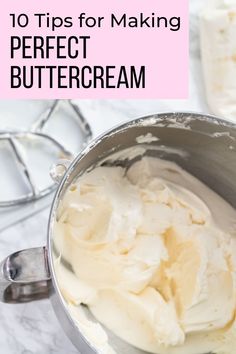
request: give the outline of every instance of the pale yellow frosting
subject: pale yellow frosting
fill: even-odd
[[[92,171],[83,175],[68,191],[63,199],[55,228],[55,245],[60,255],[55,264],[57,279],[72,316],[87,339],[102,353],[114,353],[107,341],[107,335],[100,325],[92,325],[81,312],[79,304],[86,304],[97,319],[125,341],[148,352],[163,354],[203,354],[211,351],[220,354],[235,354],[236,342],[235,314],[236,306],[236,243],[234,221],[236,216],[234,209],[208,188],[173,163],[151,158],[144,158],[126,171],[120,167],[98,167]],[[71,265],[74,274],[63,267],[62,257]]]

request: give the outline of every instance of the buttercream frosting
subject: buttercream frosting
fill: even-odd
[[[59,255],[55,263],[57,279],[71,315],[86,338],[102,353],[113,353],[113,349],[108,345],[106,333],[100,324],[92,324],[81,311],[80,304],[87,305],[95,318],[125,341],[147,352],[163,354],[203,354],[211,351],[218,354],[234,354],[236,345],[235,311],[236,307],[236,265],[235,210],[221,198],[195,178],[173,163],[153,158],[144,157],[130,167],[128,171],[121,167],[98,167],[80,177],[68,190],[62,201],[54,231],[55,246]],[[67,270],[64,264],[70,265]]]

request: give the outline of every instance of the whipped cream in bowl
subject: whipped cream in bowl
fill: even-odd
[[[201,177],[200,167],[189,159],[192,151],[174,144],[170,146],[164,145],[162,137],[155,135],[147,125],[146,132],[135,137],[136,145],[110,154],[71,180],[60,202],[53,228],[53,255],[56,280],[68,311],[73,321],[91,346],[99,353],[135,354],[140,353],[172,354],[233,354],[236,346],[236,323],[235,319],[236,303],[236,212],[232,205],[209,187]],[[225,134],[214,136],[209,131],[209,136],[204,138],[212,141],[214,146],[216,140],[226,139]],[[199,175],[195,176],[188,167],[192,163]],[[179,122],[171,127],[175,133],[180,129]],[[209,162],[209,181],[213,180]],[[185,130],[186,138],[189,133],[188,125]]]

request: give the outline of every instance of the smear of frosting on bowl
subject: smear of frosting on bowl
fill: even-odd
[[[160,140],[159,139],[159,138],[152,135],[152,133],[148,133],[145,135],[141,135],[136,138],[136,142],[140,144],[149,143],[156,141]]]

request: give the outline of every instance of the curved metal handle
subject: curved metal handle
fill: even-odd
[[[45,247],[40,247],[38,248],[27,249],[15,253],[7,257],[0,265],[0,301],[7,303],[20,303],[43,299],[49,297],[51,285],[51,279],[48,264],[47,251]]]

